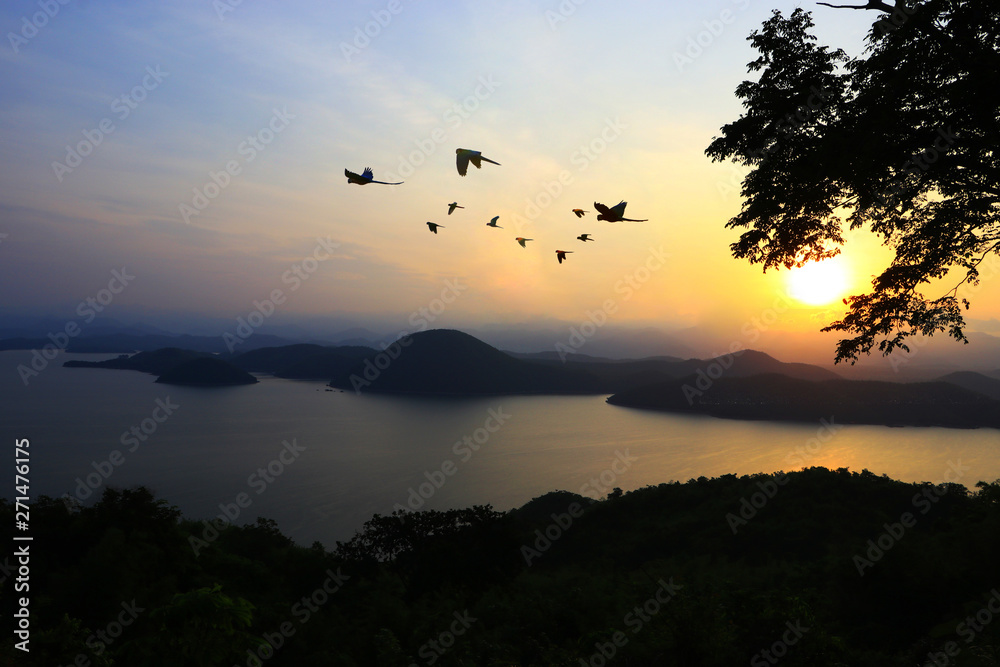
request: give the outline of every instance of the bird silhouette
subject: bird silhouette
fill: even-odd
[[[437,234],[437,230],[439,227],[443,227],[443,225],[440,225],[436,223],[430,222],[426,223],[432,233]]]
[[[394,183],[390,183],[373,180],[373,173],[371,167],[366,167],[361,175],[355,173],[345,169],[345,176],[347,176],[348,182],[360,185],[364,185],[372,183],[391,185],[398,185],[404,182]]]
[[[566,259],[566,255],[574,251],[568,251],[556,250],[557,258],[560,264]]]
[[[584,233],[577,237],[577,239],[578,239],[585,242],[590,241],[594,241],[594,239],[590,238],[590,234],[588,233]]]
[[[481,161],[485,161],[500,166],[500,163],[494,161],[482,156],[481,152],[467,149],[458,148],[456,151],[457,158],[456,159],[458,172],[462,177],[466,176],[468,165],[470,161],[477,169],[481,169]]]
[[[465,208],[462,206],[458,206],[457,202],[453,202],[448,205],[449,206],[448,211],[448,215],[451,215],[456,208]]]
[[[624,200],[618,204],[611,208],[599,203],[595,202],[594,206],[601,214],[597,216],[597,220],[605,220],[609,222],[618,222],[622,221],[635,222],[644,222],[649,220],[647,219],[640,220],[624,218],[624,212],[627,204]]]
[[[572,209],[572,212],[575,213],[578,218],[582,218],[587,211],[580,209],[576,208],[578,209]]]
[[[486,223],[486,225],[491,227],[498,228],[502,229],[504,227],[502,227],[497,224],[497,220],[499,219],[499,216],[496,216],[492,218],[490,222]]]
[[[516,237],[516,241],[520,244],[522,248],[526,248],[526,242],[529,241],[533,240],[533,239],[521,237]]]

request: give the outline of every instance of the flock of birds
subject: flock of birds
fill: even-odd
[[[457,169],[460,176],[466,176],[470,162],[478,169],[482,169],[482,162],[486,162],[499,166],[501,164],[483,156],[480,151],[458,148],[456,152]],[[612,207],[594,201],[594,207],[599,213],[596,220],[611,222],[645,222],[649,219],[632,219],[623,217],[627,202],[623,201]],[[403,182],[393,183],[375,180],[372,168],[367,167],[360,175],[345,169],[345,174],[349,184],[364,185],[368,184],[401,185]],[[557,259],[560,264],[574,251],[555,250]],[[430,231],[435,234],[443,225],[432,222],[425,222]],[[485,226],[502,229],[498,224],[499,216],[494,216]],[[595,241],[588,232],[575,237],[582,242]],[[522,248],[526,248],[526,243],[534,239],[520,237],[516,237],[516,241]],[[464,208],[455,201],[448,205],[448,216],[458,208]],[[582,218],[588,211],[576,208],[571,210],[578,218]]]

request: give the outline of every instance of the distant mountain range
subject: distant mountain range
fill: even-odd
[[[558,352],[552,351],[559,343],[574,348],[566,361],[703,359],[713,357],[737,344],[781,358],[808,362],[834,371],[843,378],[904,382],[931,380],[956,371],[974,371],[1000,380],[1000,322],[988,331],[970,331],[968,346],[942,336],[912,339],[910,354],[899,350],[886,358],[877,354],[860,358],[856,364],[832,364],[837,334],[730,325],[676,327],[620,326],[610,322],[585,339],[579,331],[580,324],[549,318],[536,318],[522,323],[481,325],[464,331],[489,344],[517,356],[527,353],[560,361]],[[68,319],[23,316],[0,307],[0,350],[37,349],[56,343],[72,353],[131,353],[173,347],[232,357],[256,349],[308,343],[324,347],[349,346],[379,349],[395,339],[384,332],[399,330],[381,325],[372,330],[344,317],[311,317],[281,324],[269,319],[263,328],[240,340],[229,337],[229,343],[237,342],[234,350],[229,350],[221,332],[237,330],[236,322],[225,318],[154,318],[160,323],[172,321],[183,329],[181,334],[146,324],[138,315],[131,324],[104,317],[85,327],[75,338],[62,335]]]
[[[1000,427],[1000,401],[948,382],[894,383],[874,381],[830,380],[815,382],[774,374],[744,377],[724,377],[708,383],[699,383],[694,376],[638,387],[611,396],[607,402],[619,406],[708,415],[732,419],[817,422],[823,419],[837,423],[876,424],[894,426],[936,426],[957,428]]]
[[[255,349],[231,356],[215,355],[203,351],[166,348],[98,362],[68,361],[65,366],[128,369],[156,374],[163,381],[210,385],[246,382],[250,372],[287,378],[325,380],[333,387],[360,392],[420,394],[450,396],[516,394],[613,394],[607,402],[620,406],[703,414],[729,418],[812,421],[833,416],[843,422],[901,425],[1000,426],[1000,378],[973,372],[953,373],[928,383],[901,383],[847,380],[824,368],[808,364],[782,362],[760,351],[744,350],[710,359],[683,359],[665,356],[636,360],[617,360],[578,354],[567,354],[564,362],[556,352],[507,354],[461,331],[433,330],[411,335],[381,350],[364,346],[329,346],[317,344],[295,344]]]

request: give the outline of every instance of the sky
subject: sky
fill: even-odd
[[[742,110],[734,92],[755,56],[745,38],[778,8],[787,15],[800,4],[775,0],[717,0],[705,2],[489,1],[438,3],[405,1],[335,2],[205,0],[162,3],[39,0],[4,3],[0,10],[0,83],[4,92],[0,108],[0,280],[3,312],[75,317],[80,303],[102,294],[109,299],[99,316],[166,322],[188,313],[231,321],[257,309],[274,320],[335,315],[348,321],[406,331],[422,320],[435,327],[587,320],[604,314],[618,326],[705,327],[737,333],[746,322],[782,302],[779,328],[811,332],[840,316],[840,301],[816,305],[787,297],[789,272],[764,272],[729,254],[738,233],[723,226],[740,208],[741,168],[708,160],[703,150]],[[838,10],[809,3],[820,42],[859,56],[875,12]],[[848,293],[861,293],[892,257],[868,232],[849,233],[842,257]],[[988,329],[1000,315],[1000,285],[985,281],[968,316]],[[454,150],[471,148],[500,163],[458,176]],[[594,201],[612,205],[627,200],[627,215],[649,223],[597,222]],[[343,173],[371,166],[377,180],[404,181],[403,186],[349,185]],[[427,220],[444,225],[436,236],[428,231]],[[560,265],[554,250],[574,252]],[[502,230],[485,227],[495,215]],[[453,200],[465,208],[446,214]],[[516,236],[534,239],[522,249]],[[590,211],[579,220],[570,209]]]

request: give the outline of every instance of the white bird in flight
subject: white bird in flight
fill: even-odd
[[[462,176],[466,176],[468,167],[470,160],[477,169],[481,169],[481,161],[485,161],[500,166],[500,163],[494,161],[482,156],[481,152],[467,149],[458,148],[456,151],[457,159],[456,157],[458,173]]]

